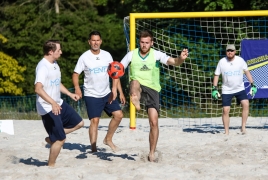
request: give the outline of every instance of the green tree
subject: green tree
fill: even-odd
[[[206,11],[228,11],[233,10],[237,11],[242,10],[264,10],[268,9],[268,1],[258,0],[251,0],[247,1],[241,0],[186,0],[170,0],[166,1],[160,0],[93,0],[94,5],[98,8],[99,12],[101,15],[109,13],[116,13],[118,17],[122,18],[129,15],[129,13],[150,12],[196,12],[201,11],[199,12]]]
[[[20,87],[18,87],[18,84],[24,81],[22,74],[26,69],[26,67],[19,66],[17,61],[10,56],[2,52],[0,52],[0,67],[1,71],[0,76],[0,94],[3,95],[23,95],[23,89]],[[1,42],[6,44],[7,40],[4,36],[0,34],[0,42]],[[0,43],[1,45],[0,47],[3,45]]]
[[[215,0],[217,1],[213,0],[199,0],[195,3],[198,5],[200,5],[204,7],[205,4],[205,9],[203,10],[208,11],[214,11],[218,9],[225,10],[232,10],[234,7],[232,0]]]
[[[120,60],[126,51],[125,37],[123,31],[123,26],[122,19],[117,19],[115,15],[111,15],[99,16],[97,10],[89,5],[85,6],[87,2],[83,1],[79,3],[71,0],[72,6],[68,4],[61,4],[62,11],[58,14],[54,11],[45,7],[42,1],[33,0],[23,4],[21,2],[12,4],[4,7],[0,7],[0,14],[1,18],[0,27],[1,27],[0,32],[8,38],[9,40],[3,48],[3,52],[10,54],[22,65],[28,67],[24,74],[25,82],[21,85],[26,94],[33,94],[34,90],[33,86],[35,78],[35,68],[37,64],[43,56],[42,50],[42,46],[45,41],[49,39],[59,39],[62,43],[63,53],[59,61],[62,74],[62,83],[68,88],[73,88],[71,77],[76,63],[80,55],[89,48],[87,41],[89,32],[93,30],[98,30],[102,33],[103,39],[102,49],[110,51],[115,60]]]

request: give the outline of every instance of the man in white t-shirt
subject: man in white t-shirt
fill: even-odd
[[[153,43],[153,36],[152,32],[148,30],[140,31],[140,41],[139,43],[140,47],[134,50],[127,53],[121,62],[126,69],[129,64],[131,68],[130,75],[130,97],[131,101],[137,110],[140,110],[140,100],[144,100],[147,113],[149,118],[150,130],[149,136],[150,150],[148,158],[149,162],[153,162],[157,161],[154,154],[155,152],[159,134],[158,120],[159,112],[159,93],[161,89],[160,84],[160,63],[167,65],[172,65],[177,66],[181,65],[188,56],[188,49],[183,49],[178,57],[176,58],[171,57],[162,52],[152,49]]]
[[[234,45],[231,44],[226,46],[226,57],[222,58],[218,63],[215,73],[213,83],[212,98],[217,100],[220,95],[217,89],[218,79],[219,81],[219,75],[222,75],[222,102],[223,110],[222,119],[226,135],[229,135],[229,128],[230,120],[229,115],[232,98],[235,97],[238,105],[241,103],[242,107],[242,121],[241,130],[242,134],[246,134],[246,122],[248,117],[249,111],[249,101],[245,89],[243,79],[243,74],[244,72],[248,80],[251,84],[251,88],[252,96],[254,96],[257,90],[257,89],[253,82],[253,79],[248,69],[248,67],[244,59],[240,57],[235,55],[236,49]]]
[[[107,70],[109,63],[113,62],[113,59],[110,53],[101,49],[100,48],[102,41],[100,32],[96,31],[92,31],[89,35],[88,42],[91,48],[80,56],[76,65],[72,78],[75,89],[75,93],[79,95],[82,99],[82,93],[79,84],[79,75],[84,71],[84,82],[83,86],[84,92],[84,97],[87,109],[87,113],[90,121],[89,134],[91,145],[92,152],[97,152],[97,144],[96,146],[98,131],[98,126],[102,111],[105,111],[108,116],[112,116],[108,129],[106,136],[103,141],[104,144],[109,146],[113,151],[117,151],[118,149],[112,141],[112,138],[123,117],[123,114],[121,109],[119,103],[116,98],[117,96],[117,87],[120,94],[120,99],[123,105],[125,102],[125,97],[124,97],[119,79],[113,79],[112,87],[112,91],[111,93],[109,78]]]
[[[83,127],[84,123],[82,119],[71,106],[61,99],[61,93],[68,95],[71,98],[76,101],[79,99],[79,96],[68,91],[61,82],[61,73],[60,68],[57,63],[58,58],[60,57],[62,53],[61,49],[60,42],[56,40],[49,40],[44,43],[43,48],[44,57],[38,64],[36,68],[35,91],[37,95],[36,102],[37,111],[39,115],[41,115],[44,126],[49,136],[45,138],[46,142],[51,145],[48,163],[48,166],[54,166],[58,155],[65,141],[67,134],[76,130]]]

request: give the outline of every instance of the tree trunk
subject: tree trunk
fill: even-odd
[[[55,10],[56,14],[59,14],[59,6],[60,0],[55,0]]]

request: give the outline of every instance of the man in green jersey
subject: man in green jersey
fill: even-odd
[[[140,32],[139,43],[140,47],[134,50],[127,53],[121,62],[126,69],[130,62],[130,68],[131,69],[130,76],[131,81],[130,84],[130,97],[131,101],[137,110],[140,110],[140,100],[144,100],[146,109],[148,114],[150,127],[150,132],[149,136],[150,150],[148,160],[152,162],[156,161],[154,153],[155,152],[159,134],[158,120],[159,110],[159,93],[161,89],[160,82],[160,69],[159,63],[167,65],[172,65],[177,66],[181,65],[188,56],[188,49],[183,49],[179,57],[173,58],[169,56],[162,52],[153,49],[153,33],[147,30],[145,30]]]

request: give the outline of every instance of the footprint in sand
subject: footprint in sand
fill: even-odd
[[[122,129],[117,129],[115,133],[121,133],[122,131]]]

